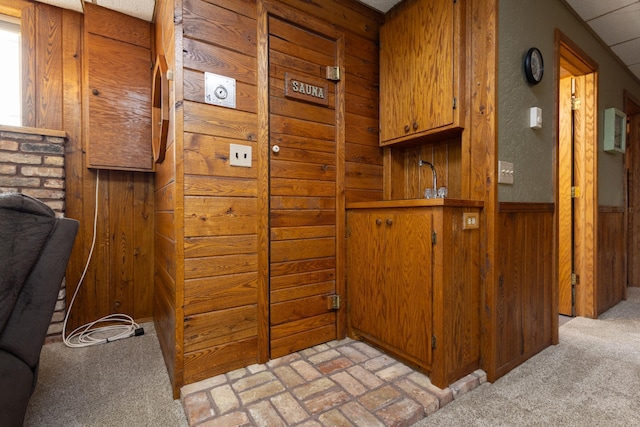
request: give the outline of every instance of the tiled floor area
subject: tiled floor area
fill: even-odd
[[[443,390],[433,386],[427,377],[362,342],[346,339],[324,344],[273,360],[264,365],[254,365],[182,387],[181,397],[190,426],[298,426],[302,427],[341,426],[410,426],[487,380],[485,373],[479,370],[465,377]]]

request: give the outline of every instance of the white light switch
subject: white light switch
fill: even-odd
[[[244,145],[236,144],[230,144],[230,154],[229,158],[231,166],[250,167],[252,166],[252,147]]]
[[[513,163],[502,161],[498,161],[498,183],[505,184],[514,184],[514,167]]]

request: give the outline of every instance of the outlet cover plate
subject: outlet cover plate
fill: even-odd
[[[251,146],[236,144],[230,144],[230,153],[229,158],[231,166],[248,167],[250,168],[252,165],[252,148]]]
[[[475,229],[479,228],[479,214],[475,212],[467,212],[463,213],[463,230],[471,229]]]

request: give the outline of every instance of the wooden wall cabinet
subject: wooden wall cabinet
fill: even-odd
[[[464,60],[462,53],[464,31],[463,18],[464,0],[417,0],[404,3],[399,9],[390,12],[380,32],[380,145],[385,146],[424,137],[452,134],[461,131],[462,127],[460,110],[464,103],[461,85]]]
[[[475,213],[479,218],[482,202],[449,199],[354,203],[347,206],[347,301],[349,316],[349,334],[355,338],[367,341],[429,374],[433,385],[444,387],[478,368],[480,361],[480,285],[479,254],[480,234],[478,228],[463,229],[464,213]]]
[[[87,115],[86,136],[87,168],[141,171],[152,171],[154,166],[152,149],[151,120],[151,84],[152,72],[150,23],[89,4],[85,11],[85,48],[86,72],[85,82],[88,111]]]

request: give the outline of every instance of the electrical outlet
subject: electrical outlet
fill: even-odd
[[[514,164],[509,162],[502,161],[498,161],[498,183],[503,184],[514,184]]]
[[[252,147],[244,145],[236,144],[230,144],[230,154],[229,158],[231,166],[248,167],[250,168],[252,165]]]
[[[479,214],[475,212],[470,212],[466,213],[463,213],[463,230],[470,229],[475,229],[479,228]]]

